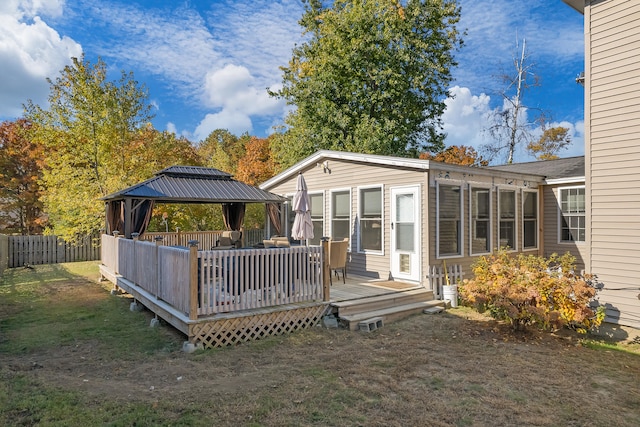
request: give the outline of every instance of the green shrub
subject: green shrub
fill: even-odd
[[[554,254],[547,259],[537,256],[520,254],[513,256],[501,249],[496,254],[479,258],[472,266],[475,277],[471,280],[464,280],[459,289],[463,303],[470,305],[482,312],[488,311],[493,317],[510,322],[515,330],[521,330],[530,325],[546,330],[567,326],[583,332],[599,325],[604,318],[604,310],[601,306],[595,310],[589,306],[596,296],[599,287],[595,275],[575,275],[575,258],[569,252],[561,256]]]

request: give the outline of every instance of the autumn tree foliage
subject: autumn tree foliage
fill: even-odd
[[[489,162],[487,160],[483,159],[473,147],[461,145],[462,146],[450,146],[443,150],[434,154],[430,153],[421,153],[419,157],[420,159],[437,161],[451,164],[455,164],[469,166],[487,166]]]
[[[508,321],[516,331],[531,326],[546,330],[567,326],[583,332],[599,325],[604,319],[604,311],[602,307],[595,309],[589,304],[596,298],[599,287],[596,277],[591,275],[582,276],[575,273],[575,258],[568,251],[565,255],[552,254],[549,258],[520,254],[513,256],[503,249],[492,255],[480,257],[472,266],[475,277],[460,284],[459,289],[463,301],[483,312],[488,311],[493,317]]]
[[[64,68],[58,78],[49,81],[50,91],[47,108],[29,102],[26,108],[27,119],[32,123],[31,138],[44,147],[45,165],[42,176],[44,188],[43,202],[54,233],[69,240],[79,235],[85,235],[101,228],[104,223],[104,205],[99,198],[134,183],[139,176],[135,171],[136,161],[131,154],[142,129],[150,122],[152,115],[145,88],[139,86],[131,73],[122,72],[118,82],[107,81],[107,66],[101,59],[92,64],[82,58],[72,58],[72,64]],[[168,159],[164,153],[155,153],[160,158]]]
[[[544,129],[543,133],[539,139],[531,142],[527,145],[527,150],[539,160],[551,160],[559,158],[558,153],[562,150],[567,148],[571,143],[571,137],[568,132],[571,129],[559,126]]]
[[[421,152],[437,150],[443,146],[442,117],[449,85],[452,79],[451,70],[456,64],[453,52],[463,44],[457,26],[460,16],[460,9],[455,1],[447,0],[368,1],[360,0],[335,0],[326,8],[321,0],[309,0],[300,23],[306,36],[305,42],[295,47],[288,65],[283,68],[283,88],[272,94],[297,107],[285,118],[285,126],[272,148],[285,168],[320,149],[415,157]]]
[[[267,180],[275,175],[275,167],[270,148],[270,138],[263,138],[251,137],[247,142],[245,149],[245,155],[238,160],[236,178],[250,185],[257,185]]]
[[[245,154],[245,147],[250,138],[247,134],[238,137],[225,129],[216,129],[207,136],[197,147],[197,153],[203,165],[215,168],[228,173],[235,174],[239,161]]]
[[[19,233],[25,235],[40,234],[46,224],[46,218],[43,214],[39,181],[41,177],[43,151],[42,146],[31,140],[28,133],[31,123],[23,118],[12,122],[7,121],[0,124],[0,229],[5,233]]]

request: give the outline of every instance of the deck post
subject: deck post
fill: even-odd
[[[189,258],[190,270],[189,289],[190,287],[189,306],[189,316],[190,320],[196,320],[198,316],[197,310],[198,308],[198,255],[197,251],[198,247],[198,240],[191,240],[188,242],[190,253]]]
[[[323,290],[323,301],[330,301],[330,279],[329,252],[329,239],[323,236],[321,240],[322,252],[322,272],[323,284],[322,282]]]

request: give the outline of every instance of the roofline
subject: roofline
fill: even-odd
[[[582,14],[584,14],[585,2],[585,0],[562,0],[563,2],[575,10],[581,13]]]
[[[321,150],[299,162],[273,177],[259,185],[258,188],[266,190],[296,175],[304,169],[312,165],[320,165],[320,160],[333,159],[360,162],[420,170],[424,171],[445,169],[451,171],[455,171],[467,173],[471,170],[475,173],[479,174],[495,176],[507,176],[511,177],[516,176],[524,177],[543,182],[546,176],[542,175],[512,171],[504,171],[483,167],[476,167],[412,158],[404,158],[380,155],[344,152],[325,150]]]
[[[567,184],[584,183],[585,181],[585,176],[577,176],[575,177],[561,178],[553,179],[549,179],[545,181],[547,185],[558,185]]]

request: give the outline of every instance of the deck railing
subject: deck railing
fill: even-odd
[[[154,243],[102,235],[103,258],[102,263],[111,270],[193,319],[206,315],[328,299],[327,285],[323,281],[323,249],[319,246],[305,246],[286,248],[198,251],[196,242],[190,242],[190,248],[162,246],[159,241]]]

